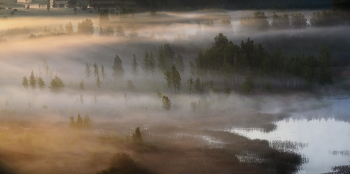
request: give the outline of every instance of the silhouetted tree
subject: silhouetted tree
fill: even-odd
[[[101,65],[101,73],[104,80],[106,78],[105,69],[104,71],[104,67],[105,66]]]
[[[138,65],[135,54],[133,54],[132,70],[132,74],[136,77],[139,75],[138,66]]]
[[[28,79],[24,76],[22,79],[22,86],[23,84],[24,88],[28,88],[29,83],[28,85]]]
[[[97,87],[100,88],[101,88],[101,85],[102,83],[99,77],[100,76],[97,76],[96,83]]]
[[[47,0],[47,10],[49,13],[50,9],[50,5],[51,7],[50,0]]]
[[[41,90],[45,87],[45,83],[41,77],[39,77],[38,80],[38,85]]]
[[[91,129],[92,127],[92,122],[88,115],[86,114],[83,120],[83,127],[86,129]]]
[[[192,76],[187,82],[189,85],[189,89],[191,96],[192,94],[192,87],[194,83]]]
[[[78,22],[78,26],[77,33],[87,35],[92,35],[94,33],[94,29],[93,24],[91,20],[92,19],[86,19],[81,22]]]
[[[31,75],[29,78],[29,83],[33,90],[34,89],[36,88],[36,82],[37,84],[36,79],[34,76],[33,72],[32,70]]]
[[[65,33],[69,34],[73,34],[74,33],[72,23],[70,22],[66,24],[65,29]]]
[[[112,69],[113,67],[113,77],[116,79],[122,79],[124,75],[124,70],[122,66],[122,61],[118,55],[117,54],[114,60],[114,63]]]
[[[138,127],[135,129],[135,133],[132,135],[132,139],[133,143],[142,144],[143,143],[143,139],[140,131],[140,127]]]
[[[63,89],[65,86],[61,79],[57,77],[57,74],[54,79],[52,79],[50,83],[50,87],[49,87],[52,93],[53,92],[58,92],[62,90],[63,90]]]
[[[84,80],[81,80],[80,84],[79,85],[80,90],[84,90],[85,89],[84,86]]]
[[[152,68],[150,68],[151,64],[150,66],[150,61],[149,56],[147,51],[146,50],[145,56],[142,62],[142,68],[145,74],[148,75],[150,73],[150,69]]]
[[[97,76],[99,75],[98,67],[96,63],[94,63],[93,67],[94,65],[94,75]]]
[[[307,26],[307,21],[306,17],[302,14],[300,13],[296,13],[298,14],[292,14],[291,19],[291,26],[294,28],[298,29],[302,28],[306,28]]]
[[[91,74],[91,72],[90,67],[88,63],[86,63],[85,73],[87,78],[89,78]]]
[[[164,109],[169,111],[171,108],[172,103],[171,103],[170,99],[166,96],[164,95],[162,98],[162,105],[163,109]]]
[[[149,63],[149,69],[152,74],[154,74],[156,70],[156,62],[154,58],[153,52],[150,52]]]
[[[174,91],[176,94],[176,91],[180,90],[181,84],[181,78],[180,74],[177,70],[175,65],[172,65],[171,70],[172,82]]]

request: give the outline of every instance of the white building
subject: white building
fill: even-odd
[[[33,1],[31,0],[17,0],[17,3],[31,3]]]

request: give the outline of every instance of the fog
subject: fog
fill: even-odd
[[[124,18],[110,15],[110,23],[99,25],[99,18],[97,10],[91,13],[79,11],[77,15],[72,15],[72,10],[52,9],[53,16],[46,16],[44,10],[20,10],[12,17],[0,20],[0,139],[0,160],[6,170],[17,173],[95,173],[109,167],[109,162],[113,154],[120,152],[129,153],[135,161],[157,173],[198,173],[202,172],[227,173],[234,171],[231,165],[221,164],[218,149],[232,150],[237,156],[247,154],[242,144],[232,147],[236,140],[249,143],[250,140],[224,130],[234,127],[247,128],[258,128],[267,132],[274,131],[276,122],[290,117],[290,112],[303,112],[311,109],[324,108],[328,111],[329,98],[298,91],[285,94],[272,94],[243,95],[240,90],[234,90],[227,96],[219,86],[216,90],[209,90],[204,94],[189,91],[187,80],[191,77],[189,61],[197,57],[199,50],[209,49],[218,33],[224,33],[230,41],[238,45],[249,37],[256,43],[262,43],[268,52],[280,47],[284,55],[292,55],[303,52],[316,54],[320,46],[330,46],[335,62],[341,62],[349,56],[350,29],[348,25],[321,28],[311,27],[300,29],[258,31],[247,33],[239,30],[239,20],[245,16],[253,16],[254,11],[237,11],[157,12],[157,16],[152,16],[148,13],[137,13]],[[146,75],[141,67],[146,51],[153,53],[156,60],[159,46],[170,42],[176,57],[179,52],[184,57],[185,70],[181,75],[181,87],[178,93],[168,88],[162,72]],[[52,31],[71,22],[76,33],[78,23],[88,18],[92,20],[95,30],[92,35],[67,34],[29,38],[30,34],[41,35],[45,26]],[[131,138],[136,127],[140,127],[144,141],[157,147],[160,154],[146,148],[144,155],[127,144],[126,137]],[[76,130],[69,126],[69,117],[77,118],[79,113],[83,118],[87,114],[92,121],[92,130]],[[46,84],[43,89],[22,86],[22,79],[25,75],[29,80],[32,70],[35,77],[42,77]],[[126,37],[100,36],[99,29],[109,25],[116,29],[120,24],[124,29]],[[287,43],[292,40],[295,42],[316,37],[323,41],[299,51]],[[120,56],[125,73],[122,79],[113,78],[113,61],[116,55]],[[63,91],[53,92],[47,87],[55,76],[59,77],[65,85]],[[169,111],[162,108],[162,99],[157,96],[158,92],[169,97],[172,104]],[[134,53],[136,55],[140,76],[133,76],[131,66]],[[93,63],[99,66],[99,77],[102,83],[101,88],[96,87]],[[9,29],[26,27],[27,31],[10,35],[6,34]],[[213,80],[218,84],[222,83],[222,76],[212,75],[201,79]],[[129,33],[134,25],[139,37],[129,38]],[[295,11],[287,13],[303,13],[308,20],[313,11]],[[223,18],[230,19],[231,25],[225,27],[220,24]],[[203,23],[209,20],[214,20],[214,27],[205,27]],[[90,66],[91,76],[87,78],[85,73],[86,63]],[[127,84],[128,79],[135,85],[135,90],[128,89]],[[267,18],[271,23],[273,11],[265,11]],[[239,75],[236,86],[241,87],[244,77]],[[211,155],[203,155],[199,149],[207,149]],[[217,160],[218,164],[203,165],[211,160]],[[263,170],[255,166],[250,169],[256,173]],[[101,65],[105,68],[106,78],[102,78]],[[250,168],[248,164],[242,163],[240,169]],[[183,163],[193,163],[193,166],[184,164],[182,168],[175,168]],[[180,153],[187,153],[191,158],[185,159]],[[84,90],[80,89],[79,84],[84,79]],[[262,142],[261,146],[272,151],[270,147]],[[236,156],[232,156],[231,162],[236,164]],[[257,153],[258,160],[265,158]],[[161,163],[170,160],[175,162],[166,162],[163,167]],[[199,31],[197,21],[202,25]],[[335,43],[336,39],[341,39],[340,43]],[[196,107],[190,104],[196,101]],[[344,115],[344,111],[338,113]]]

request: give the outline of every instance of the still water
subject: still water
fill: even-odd
[[[237,128],[233,128],[228,131],[240,134],[252,139],[264,139],[269,141],[272,147],[273,142],[291,142],[297,144],[297,148],[286,150],[292,150],[301,154],[306,157],[308,162],[302,165],[299,174],[320,173],[332,172],[332,166],[350,165],[350,99],[337,99],[335,100],[328,100],[332,103],[329,106],[319,109],[300,112],[292,113],[290,118],[277,122],[276,121],[277,129],[267,133],[260,130],[254,129],[250,130]]]

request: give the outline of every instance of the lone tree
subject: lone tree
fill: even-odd
[[[50,9],[50,5],[51,7],[50,0],[47,0],[47,10],[49,13]]]
[[[105,79],[106,78],[105,69],[104,71],[104,67],[105,66],[101,65],[101,70],[102,78]]]
[[[90,67],[88,63],[86,63],[85,73],[87,78],[89,78],[91,74],[91,72]]]
[[[38,80],[38,85],[41,90],[45,87],[45,83],[41,77],[39,77]]]
[[[31,75],[29,79],[29,83],[33,90],[34,89],[36,88],[36,77],[35,79],[34,75],[32,70]]]
[[[133,133],[132,138],[133,143],[142,144],[143,143],[143,139],[140,131],[140,127],[138,127],[135,129],[135,133]]]
[[[77,33],[85,35],[92,35],[94,33],[94,29],[93,24],[91,20],[92,19],[87,19],[85,20],[81,21],[83,22],[78,22],[78,29]]]
[[[136,77],[139,75],[138,66],[138,65],[135,54],[133,54],[132,70],[132,74]]]
[[[62,90],[63,90],[63,89],[65,86],[61,79],[56,75],[54,79],[52,79],[50,83],[50,87],[49,87],[52,93],[53,92],[58,92]]]
[[[94,63],[93,67],[94,65],[94,75],[97,76],[99,75],[98,67],[96,63]]]
[[[122,61],[118,55],[117,54],[114,60],[114,64],[112,68],[113,70],[113,74],[112,74],[115,79],[122,79],[124,75],[124,70],[122,66]]]
[[[28,79],[24,76],[22,79],[22,85],[25,87],[23,88],[28,88]]]
[[[84,90],[85,89],[84,86],[84,80],[81,80],[80,84],[79,85],[80,90]]]
[[[191,95],[192,95],[192,87],[194,83],[192,76],[187,82],[188,82],[189,86],[189,90]]]
[[[97,87],[100,88],[101,88],[101,85],[102,83],[99,77],[100,76],[97,76],[96,83]]]
[[[167,110],[168,112],[171,108],[171,106],[172,104],[170,100],[167,96],[164,95],[162,98],[162,105],[163,109]]]

